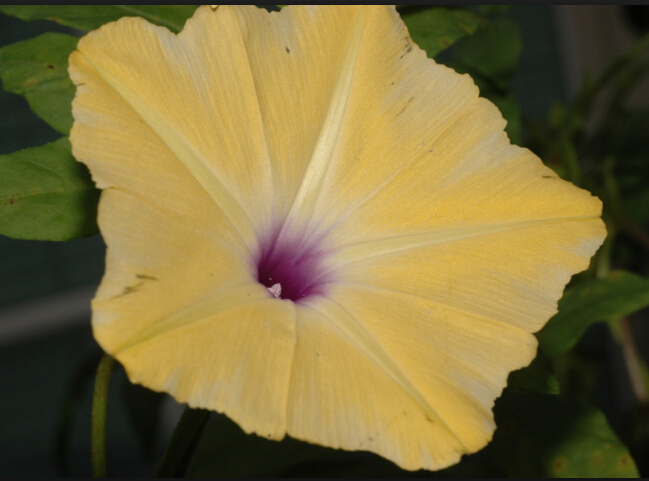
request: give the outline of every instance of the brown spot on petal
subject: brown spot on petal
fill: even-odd
[[[148,280],[158,280],[156,277],[143,274],[138,274],[135,276],[139,279]]]

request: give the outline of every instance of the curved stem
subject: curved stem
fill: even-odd
[[[641,403],[647,403],[648,399],[647,389],[644,383],[641,365],[642,361],[637,351],[629,322],[627,317],[623,317],[618,320],[621,337],[620,341],[628,373],[636,400]]]
[[[107,354],[104,354],[98,366],[94,389],[92,407],[91,432],[91,453],[93,477],[98,478],[102,478],[107,477],[106,456],[106,426],[107,414],[108,394],[111,377],[114,366],[114,359]]]
[[[70,477],[70,473],[68,463],[68,453],[75,417],[75,413],[80,404],[86,388],[93,379],[101,353],[97,352],[92,354],[89,358],[84,360],[83,364],[78,368],[66,391],[67,395],[62,404],[59,412],[55,448],[56,464],[58,477]]]
[[[210,412],[206,410],[186,407],[173,433],[166,451],[156,468],[156,477],[183,477],[204,428],[207,422]]]

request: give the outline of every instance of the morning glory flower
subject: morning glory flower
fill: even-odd
[[[436,63],[414,44],[393,6],[294,6],[273,14],[251,6],[203,6],[177,35],[137,18],[123,18],[83,37],[70,58],[70,74],[77,87],[71,141],[74,155],[89,168],[102,194],[97,218],[107,246],[106,272],[92,305],[94,335],[104,350],[122,362],[131,380],[192,405],[225,413],[246,431],[273,439],[289,436],[336,448],[373,451],[408,469],[440,469],[487,445],[495,429],[492,407],[505,386],[509,372],[527,365],[536,355],[536,333],[554,313],[569,277],[585,269],[605,235],[599,199],[560,179],[533,154],[508,142],[501,113],[480,95],[471,78]]]

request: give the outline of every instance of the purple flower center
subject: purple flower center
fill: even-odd
[[[258,260],[256,261],[258,281],[268,288],[270,292],[274,297],[298,302],[311,295],[322,294],[325,281],[321,266],[322,254],[311,244],[303,242],[288,242],[275,235],[270,242],[262,243],[262,248]]]

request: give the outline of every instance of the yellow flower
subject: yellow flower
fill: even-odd
[[[386,6],[328,7],[298,6],[271,13],[252,7],[218,7],[200,7],[178,36],[138,18],[121,19],[83,37],[70,59],[70,75],[77,86],[71,139],[75,158],[87,164],[102,194],[98,220],[108,248],[105,276],[93,302],[93,332],[101,346],[124,365],[132,381],[172,395],[180,402],[225,413],[247,431],[278,440],[285,435],[337,448],[373,451],[408,469],[445,467],[488,444],[495,427],[491,410],[511,371],[530,363],[538,346],[533,335],[556,311],[557,301],[571,275],[584,269],[605,235],[599,200],[559,178],[529,151],[511,145],[503,131],[505,122],[495,106],[480,97],[472,80],[432,61],[411,40],[395,9]]]

